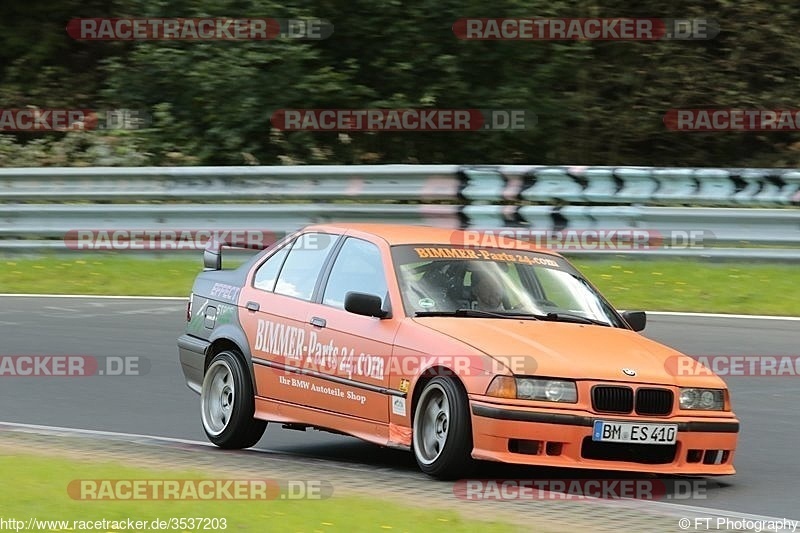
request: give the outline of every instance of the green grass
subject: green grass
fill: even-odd
[[[575,264],[618,309],[632,309],[800,316],[800,268],[792,263],[774,264],[731,262],[710,263],[688,260],[574,260]]]
[[[800,315],[800,268],[790,263],[776,264],[736,262],[706,262],[694,260],[597,260],[580,258],[573,261],[617,308],[628,309],[784,315]],[[202,269],[200,257],[162,258],[145,258],[119,254],[113,255],[98,254],[80,256],[58,255],[36,258],[0,257],[0,292],[11,293],[177,296],[186,296],[190,291],[194,278]]]
[[[73,499],[67,488],[72,480],[193,479],[223,479],[192,471],[168,471],[137,468],[110,463],[80,461],[31,455],[0,456],[0,469],[3,473],[3,482],[0,486],[3,519],[27,520],[32,517],[42,520],[144,520],[179,518],[226,518],[227,528],[206,529],[210,531],[252,532],[275,531],[298,532],[374,531],[399,532],[455,531],[506,532],[516,529],[511,525],[497,522],[477,522],[465,520],[454,511],[412,507],[384,500],[337,496],[335,485],[332,498],[317,500],[218,500],[214,501],[164,500],[106,501]],[[101,531],[121,531],[125,530],[102,529]],[[66,531],[55,527],[52,531]]]
[[[21,258],[7,257],[0,259],[0,292],[14,293],[162,296],[188,296],[195,277],[202,269],[202,257],[148,258],[106,254],[77,256],[59,255],[37,258]],[[226,261],[225,267],[232,263]]]

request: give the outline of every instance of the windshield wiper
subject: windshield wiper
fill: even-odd
[[[571,313],[557,312],[550,312],[540,318],[546,320],[561,321],[565,321],[598,325],[609,327],[612,325],[603,321]]]
[[[461,308],[453,311],[417,311],[414,317],[467,317],[516,319],[523,318],[538,320],[540,318],[535,315],[526,313],[510,312],[495,312],[476,309]]]
[[[571,313],[557,312],[551,312],[542,315],[520,312],[495,312],[476,309],[461,308],[451,311],[417,311],[414,317],[466,317],[516,319],[522,319],[543,320],[573,322],[611,327],[611,324],[603,321]]]

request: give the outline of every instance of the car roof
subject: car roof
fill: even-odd
[[[408,224],[366,223],[330,223],[309,225],[303,230],[323,231],[346,234],[354,236],[363,235],[370,235],[382,238],[390,245],[450,245],[477,246],[485,248],[500,248],[533,251],[559,257],[563,257],[554,251],[544,248],[537,248],[531,243],[511,238],[515,229],[509,228],[462,230],[461,229]],[[486,237],[481,244],[468,244],[474,241],[476,233],[487,233]],[[497,238],[503,237],[500,243],[495,244]]]

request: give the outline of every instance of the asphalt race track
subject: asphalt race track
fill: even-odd
[[[0,355],[50,355],[141,356],[150,361],[149,372],[143,376],[43,377],[0,377],[0,421],[163,436],[206,441],[199,419],[199,398],[185,386],[177,358],[176,338],[182,331],[185,318],[185,302],[166,299],[116,299],[0,296]],[[688,504],[745,513],[799,519],[798,486],[800,479],[800,377],[738,377],[728,379],[735,410],[742,422],[735,476],[719,478],[705,500],[693,500]],[[800,321],[686,316],[650,316],[646,335],[691,355],[800,355]],[[301,432],[270,426],[259,448],[352,463],[376,465],[397,470],[398,475],[415,477],[422,484],[430,481],[417,470],[411,454],[378,447],[350,438],[315,431]],[[575,478],[577,473],[516,468],[510,476]],[[509,476],[509,470],[497,465],[483,465],[503,475]],[[254,463],[265,458],[253,453]]]

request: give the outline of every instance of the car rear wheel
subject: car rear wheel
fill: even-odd
[[[249,374],[239,354],[231,351],[223,351],[215,356],[206,371],[201,390],[201,410],[203,427],[209,440],[220,448],[233,449],[248,448],[254,446],[262,437],[267,425],[265,421],[255,419],[254,393]]]
[[[432,379],[426,384],[421,394],[414,414],[412,443],[416,460],[422,472],[439,479],[457,479],[464,476],[472,465],[471,452],[472,448],[471,425],[468,408],[468,399],[462,387],[453,378],[440,376]]]

